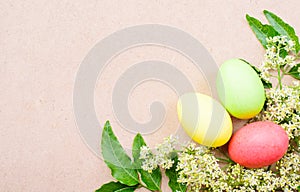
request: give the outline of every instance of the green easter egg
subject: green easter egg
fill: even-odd
[[[229,113],[233,116],[240,119],[248,119],[253,117],[257,115],[262,109],[264,105],[265,99],[265,93],[263,84],[255,70],[248,64],[244,61],[239,59],[231,59],[224,62],[221,66],[218,73],[217,80],[217,89],[219,97],[221,102]]]

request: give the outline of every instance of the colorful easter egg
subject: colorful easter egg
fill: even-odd
[[[234,133],[229,143],[228,150],[229,155],[232,160],[241,165],[250,168],[259,168],[270,165],[276,162],[283,157],[286,152],[288,148],[289,142],[288,136],[285,130],[280,126],[272,122],[266,121],[261,121],[257,122],[251,123],[243,127]]]
[[[221,146],[228,142],[232,134],[232,122],[230,116],[224,107],[218,102],[211,97],[203,94],[197,93],[186,93],[180,97],[177,105],[177,109],[179,120],[183,128],[188,135],[196,142],[203,145],[212,147],[216,147]]]
[[[230,114],[235,117],[241,119],[248,119],[253,117],[257,115],[262,109],[264,105],[265,99],[265,93],[263,84],[255,70],[248,64],[244,61],[239,59],[230,59],[222,64],[219,70],[217,77],[217,89],[219,97],[221,102]]]

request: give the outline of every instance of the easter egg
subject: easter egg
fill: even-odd
[[[178,101],[177,106],[178,117],[181,124],[186,133],[196,142],[203,145],[211,147],[217,147],[223,145],[228,142],[232,134],[232,122],[230,116],[224,107],[218,102],[211,97],[203,94],[197,93],[186,93],[180,97]]]
[[[283,157],[286,152],[288,148],[289,142],[288,136],[285,130],[280,126],[272,122],[266,121],[261,121],[257,122],[251,123],[243,127],[233,134],[228,146],[228,152],[231,159],[235,162],[243,166],[250,168],[259,168],[270,165],[276,162]]]
[[[264,87],[258,75],[254,69],[248,64],[244,61],[239,59],[232,59],[223,63],[220,68],[217,77],[217,89],[219,97],[221,102],[230,114],[235,117],[241,119],[248,119],[253,117],[257,115],[262,109],[264,105],[265,100],[265,96]]]

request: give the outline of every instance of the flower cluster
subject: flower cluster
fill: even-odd
[[[236,192],[240,191],[242,192],[247,191],[251,192],[258,191],[274,191],[277,187],[279,184],[277,180],[276,179],[276,174],[269,170],[262,169],[247,169],[243,167],[238,164],[233,164],[226,170],[228,178],[228,180],[233,190],[231,191],[236,191]]]
[[[194,144],[189,144],[179,155],[177,169],[179,172],[178,182],[183,183],[189,186],[189,190],[194,192],[203,190],[210,191],[221,191],[248,192],[262,191],[260,192],[281,190],[288,191],[294,191],[300,183],[300,166],[299,168],[300,158],[299,154],[293,153],[287,153],[281,160],[277,162],[276,171],[268,170],[267,168],[253,169],[248,169],[237,164],[233,163],[222,169],[216,156],[208,148],[201,146],[197,146]]]
[[[292,191],[297,188],[300,184],[300,166],[299,168],[300,161],[300,157],[299,153],[287,153],[281,160],[277,162],[277,168],[279,172],[280,177],[276,178],[277,181],[278,179],[278,184],[280,184],[276,187],[284,189],[286,191]]]
[[[272,121],[276,123],[281,125],[287,132],[290,139],[293,139],[300,136],[300,90],[296,83],[295,86],[282,86],[282,89],[272,88],[266,91],[266,96],[267,102],[266,100],[265,108],[254,120],[265,120]]]
[[[230,190],[229,186],[226,181],[227,177],[223,170],[219,167],[218,160],[206,147],[200,146],[196,147],[196,144],[190,144],[179,154],[178,161],[177,170],[179,173],[178,182],[183,183],[190,187],[190,191],[199,191],[202,189],[210,189],[214,191],[223,190]]]
[[[253,120],[269,120],[281,125],[287,132],[290,139],[294,139],[299,140],[300,134],[300,88],[299,81],[293,83],[295,84],[291,86],[282,85],[281,79],[284,77],[291,68],[295,66],[296,57],[291,53],[295,51],[295,44],[292,40],[288,40],[287,36],[277,36],[273,37],[267,38],[267,47],[265,56],[265,60],[260,68],[261,72],[261,78],[267,81],[270,80],[270,77],[276,77],[278,80],[278,85],[277,87],[266,90],[266,99],[267,99],[265,107],[262,113],[261,113]],[[277,71],[277,75],[273,75],[272,71]],[[300,68],[297,69],[300,71]]]
[[[295,66],[295,56],[287,54],[290,53],[288,52],[294,51],[295,43],[291,40],[287,40],[289,39],[285,36],[274,36],[276,37],[271,37],[267,38],[267,47],[266,52],[264,56],[265,59],[263,63],[260,68],[261,72],[261,76],[264,80],[269,81],[270,81],[270,77],[272,77],[272,73],[270,73],[274,70],[280,73],[280,69],[281,71],[284,67],[284,71],[288,71],[290,69],[294,66]]]
[[[174,153],[177,143],[177,138],[172,136],[170,136],[166,138],[164,138],[164,142],[162,144],[158,144],[155,148],[154,152],[152,152],[150,148],[146,146],[141,147],[140,158],[142,161],[142,169],[149,172],[150,173],[159,166],[160,166],[165,169],[167,169],[171,168],[174,163]]]

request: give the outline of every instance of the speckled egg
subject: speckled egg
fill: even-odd
[[[243,127],[233,134],[228,146],[228,152],[231,159],[235,162],[239,164],[248,168],[259,168],[270,165],[276,162],[283,157],[286,152],[288,148],[289,142],[288,136],[285,130],[280,126],[272,122],[266,121],[261,121],[257,122],[251,123]]]
[[[217,89],[219,97],[221,102],[229,113],[233,116],[240,119],[248,119],[253,117],[257,115],[262,109],[264,105],[265,100],[265,96],[264,87],[258,75],[254,69],[248,64],[244,61],[239,59],[230,59],[222,64],[219,70],[217,77]]]
[[[224,107],[218,102],[211,97],[203,94],[192,92],[194,93],[187,93],[181,96],[178,101],[177,106],[178,117],[181,124],[186,133],[196,142],[203,145],[213,147],[217,147],[223,145],[228,142],[232,134],[232,122],[230,116]]]

